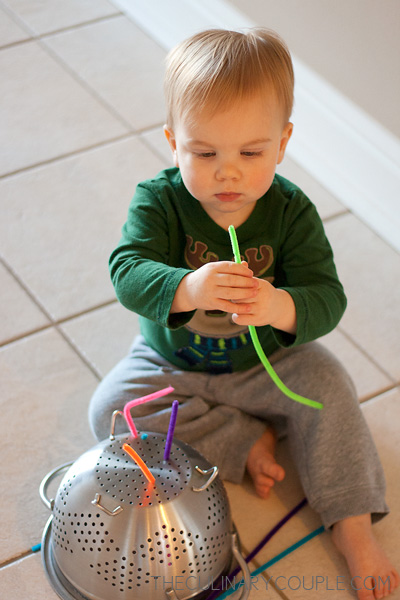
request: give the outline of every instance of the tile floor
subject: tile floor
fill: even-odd
[[[161,88],[163,50],[106,0],[35,1],[31,0],[0,0],[1,138],[0,149],[0,307],[1,415],[3,430],[0,443],[2,460],[0,488],[0,596],[20,600],[52,600],[56,598],[43,573],[39,554],[32,553],[31,547],[39,542],[49,513],[39,500],[38,487],[43,476],[53,467],[77,457],[94,443],[86,419],[87,403],[99,380],[126,351],[137,329],[137,319],[116,303],[107,270],[107,258],[117,239],[136,183],[170,164],[169,150],[162,137],[163,110]],[[288,158],[280,171],[297,182],[311,195],[323,216],[335,253],[338,270],[347,291],[349,306],[340,326],[322,341],[345,361],[354,379],[365,415],[370,425],[388,478],[388,500],[393,512],[374,529],[395,562],[400,567],[400,481],[399,476],[400,448],[400,256]],[[265,576],[277,581],[275,588],[260,581],[249,598],[299,599],[305,596],[294,577],[305,577],[308,599],[353,598],[345,565],[333,547],[326,532],[270,568]],[[267,502],[256,498],[247,481],[241,486],[227,485],[234,517],[245,548],[249,549],[303,496],[284,443],[278,453],[289,474]],[[320,525],[318,516],[306,507],[276,535],[256,559],[259,566]]]

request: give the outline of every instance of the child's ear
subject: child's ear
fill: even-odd
[[[287,145],[292,134],[293,130],[293,123],[289,122],[288,122],[284,128],[282,132],[279,150],[277,164],[281,163],[284,157]]]
[[[176,142],[173,130],[171,129],[166,125],[164,125],[164,133],[165,135],[172,152],[173,156],[174,163],[176,167],[179,167],[177,153]]]

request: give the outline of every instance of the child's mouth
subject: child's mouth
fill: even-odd
[[[224,192],[226,193],[222,193],[216,194],[217,199],[223,202],[231,202],[237,200],[241,195],[240,193],[228,192]]]

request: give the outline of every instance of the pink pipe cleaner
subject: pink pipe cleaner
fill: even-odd
[[[174,388],[170,386],[168,387],[153,393],[133,400],[127,403],[123,409],[123,413],[127,423],[134,438],[138,437],[138,433],[131,416],[130,411],[134,406],[159,398],[172,392]]]

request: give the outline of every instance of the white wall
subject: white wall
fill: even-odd
[[[286,41],[292,52],[305,63],[400,139],[400,0],[229,0],[230,4],[241,10],[257,24],[276,30]]]

